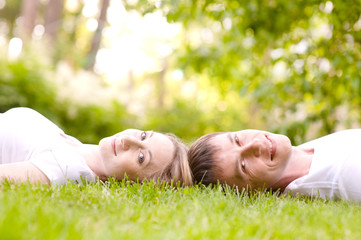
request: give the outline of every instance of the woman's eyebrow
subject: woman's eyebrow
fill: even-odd
[[[149,158],[149,160],[147,164],[148,166],[152,160],[153,157],[152,154],[151,150],[148,148],[147,150]],[[151,131],[149,136],[148,139],[152,137],[154,133],[154,131]]]
[[[227,136],[229,140],[231,143],[232,144],[234,144],[234,140],[231,134],[233,133],[228,133]]]
[[[147,151],[148,152],[149,160],[147,164],[148,166],[152,160],[152,153],[149,148]]]

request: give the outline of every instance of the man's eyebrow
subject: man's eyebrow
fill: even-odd
[[[243,182],[244,178],[242,175],[242,169],[241,169],[242,167],[240,165],[240,160],[236,155],[235,160],[236,158],[235,162],[236,166],[235,165],[236,172],[235,174],[236,178],[241,179]]]

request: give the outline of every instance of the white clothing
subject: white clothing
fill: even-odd
[[[298,147],[314,148],[314,154],[309,172],[308,174],[291,182],[286,188],[284,192],[286,194],[291,193],[294,197],[298,194],[314,197],[318,196],[325,199],[339,199],[350,200],[356,202],[361,202],[361,129],[353,129],[334,133],[306,143]]]
[[[14,163],[16,162],[29,161],[42,171],[48,178],[51,183],[64,184],[69,180],[81,183],[81,179],[88,181],[95,181],[96,177],[86,163],[83,157],[71,149],[68,142],[74,141],[80,143],[77,139],[67,135],[57,126],[39,113],[34,110],[27,108],[14,108],[4,113],[0,113],[0,164]]]

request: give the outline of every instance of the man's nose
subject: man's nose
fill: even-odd
[[[253,139],[253,140],[249,142],[243,146],[241,148],[241,155],[243,155],[243,157],[252,156],[259,157],[261,154],[261,142],[259,140],[255,139]]]

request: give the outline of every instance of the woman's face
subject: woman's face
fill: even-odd
[[[99,143],[100,156],[104,166],[107,177],[114,177],[119,180],[123,179],[127,175],[130,179],[134,180],[137,178],[141,180],[148,178],[153,174],[165,167],[172,159],[175,150],[174,145],[170,139],[165,135],[151,131],[144,131],[133,129],[128,129],[113,136],[102,139]]]
[[[286,166],[290,156],[292,147],[290,141],[287,136],[256,130],[245,130],[237,132],[230,132],[222,134],[216,136],[210,141],[211,145],[215,146],[219,149],[215,154],[215,168],[213,169],[218,179],[223,183],[241,188],[250,187],[253,189],[265,188],[266,189],[272,187],[280,178]]]

